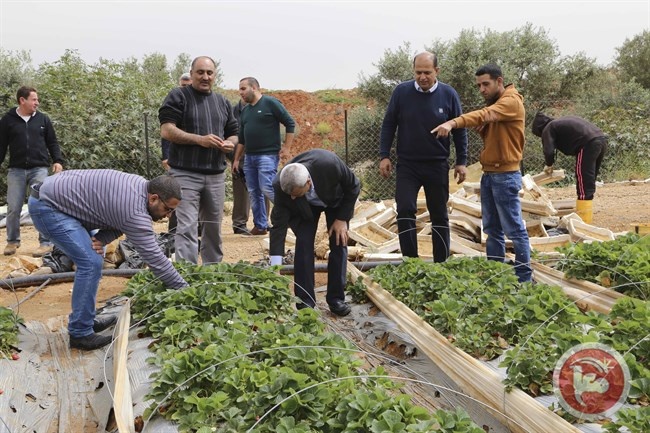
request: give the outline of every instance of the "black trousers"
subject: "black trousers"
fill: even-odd
[[[308,220],[298,217],[293,218],[288,222],[296,237],[296,249],[294,263],[294,294],[301,299],[303,303],[311,307],[315,307],[315,291],[314,256],[315,238],[321,213],[325,213],[328,232],[335,220],[336,209],[311,206],[312,218]],[[345,301],[345,296],[344,290],[346,282],[346,265],[348,253],[347,245],[336,245],[336,240],[334,236],[330,236],[329,241],[330,252],[328,260],[328,275],[326,301],[329,305],[338,300]]]
[[[437,161],[409,162],[398,161],[396,169],[396,197],[397,219],[401,252],[404,257],[418,257],[417,233],[415,219],[417,208],[417,196],[420,188],[424,187],[427,208],[429,212],[432,229],[431,233],[434,252],[434,262],[443,262],[448,258],[450,249],[450,236],[447,204],[449,196],[449,166],[447,160],[435,160]]]
[[[592,140],[581,149],[576,156],[576,164],[575,168],[576,178],[576,186],[577,198],[580,200],[593,200],[596,189],[596,179],[599,173],[600,168],[607,149],[607,141],[606,137],[600,137]]]

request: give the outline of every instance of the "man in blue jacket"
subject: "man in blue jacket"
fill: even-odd
[[[4,160],[8,150],[10,155],[7,183],[7,203],[8,211],[6,220],[7,238],[7,244],[4,250],[4,255],[11,255],[15,254],[20,245],[20,217],[26,194],[27,186],[35,183],[42,182],[48,174],[48,168],[52,162],[52,173],[56,174],[62,171],[64,162],[53,126],[48,116],[38,111],[39,101],[36,89],[24,86],[17,90],[18,107],[10,109],[0,120],[0,165]],[[51,242],[43,235],[39,233],[39,248],[33,252],[33,256],[40,257],[52,250]]]
[[[430,219],[435,262],[444,262],[449,255],[450,237],[447,204],[449,196],[449,172],[450,141],[449,137],[436,137],[429,132],[439,125],[462,114],[460,99],[454,88],[437,80],[439,70],[436,54],[424,52],[415,56],[413,64],[414,79],[401,83],[394,89],[382,124],[380,140],[380,175],[388,179],[392,172],[390,153],[394,138],[397,131],[396,206],[400,246],[403,257],[418,257],[418,249],[415,219],[418,192],[423,186]],[[466,179],[467,135],[463,127],[452,132],[456,153],[454,177],[461,183]]]

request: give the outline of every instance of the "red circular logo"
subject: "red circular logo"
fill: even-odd
[[[605,345],[597,343],[586,343],[574,347],[565,353],[557,363],[554,371],[553,380],[556,395],[563,408],[573,415],[581,419],[594,420],[612,415],[626,400],[630,385],[630,376],[629,369],[622,356],[617,352]]]

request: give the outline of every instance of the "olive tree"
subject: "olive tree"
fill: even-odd
[[[618,54],[615,62],[621,73],[624,81],[635,80],[645,88],[650,90],[650,31],[646,30],[631,39],[626,39],[622,46],[616,49]]]

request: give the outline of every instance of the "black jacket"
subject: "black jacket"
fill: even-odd
[[[64,164],[58,141],[51,122],[47,116],[38,111],[26,122],[16,113],[16,108],[12,108],[0,120],[0,165],[4,161],[8,149],[10,154],[9,163],[9,168],[21,168],[28,169],[38,167],[47,167],[54,163]]]
[[[532,128],[532,133],[542,139],[544,157],[546,166],[552,166],[555,161],[555,151],[558,150],[566,155],[575,156],[594,139],[606,136],[598,127],[584,119],[576,116],[567,116],[554,119],[538,111],[533,121]]]
[[[301,163],[306,167],[310,174],[317,195],[326,205],[328,209],[334,209],[336,220],[348,221],[353,217],[355,204],[361,188],[360,181],[337,155],[329,151],[321,149],[313,149],[298,155],[287,163]],[[280,171],[273,180],[274,196],[274,204],[271,216],[272,226],[270,233],[270,250],[269,255],[284,255],[284,243],[289,222],[292,218],[313,219],[312,208],[305,196],[293,199],[280,188]]]

